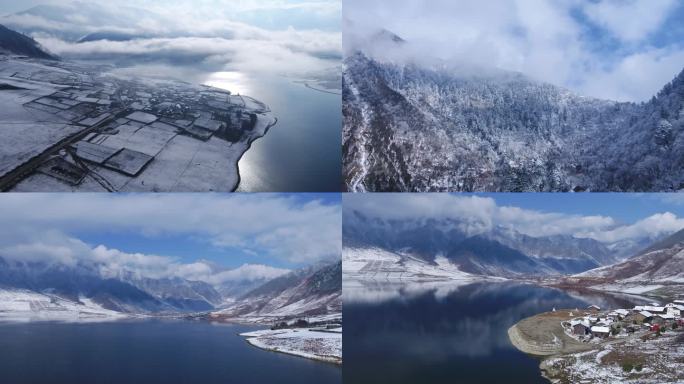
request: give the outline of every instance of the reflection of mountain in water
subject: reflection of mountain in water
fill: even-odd
[[[606,307],[626,306],[631,304],[624,298],[564,292],[560,290],[515,283],[479,283],[466,285],[430,284],[409,284],[393,285],[344,281],[346,333],[352,335],[345,344],[346,365],[352,382],[362,383],[403,382],[452,382],[456,377],[467,382],[496,382],[502,380],[512,380],[516,382],[541,382],[536,361],[519,352],[510,344],[506,332],[509,327],[525,317],[556,308],[582,308],[591,303]],[[499,368],[494,372],[483,368],[495,365]],[[383,377],[372,371],[385,372]]]

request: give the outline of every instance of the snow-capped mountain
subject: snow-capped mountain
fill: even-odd
[[[483,277],[460,271],[459,266],[442,256],[437,256],[432,262],[412,255],[410,251],[391,251],[386,249],[374,247],[357,247],[351,246],[343,248],[343,273],[345,279],[369,281],[400,281],[404,282],[411,281],[421,282],[447,280],[459,280],[464,281],[479,280]]]
[[[136,277],[128,275],[122,280],[152,295],[162,301],[182,311],[204,311],[213,309],[221,305],[224,300],[223,296],[209,284],[201,281],[191,281],[179,278],[162,278],[156,279],[141,277]]]
[[[668,191],[684,189],[684,71],[648,103],[622,103],[579,96],[557,86],[541,83],[519,74],[497,70],[477,71],[461,66],[443,63],[430,65],[403,60],[382,59],[359,50],[347,55],[344,61],[343,86],[343,163],[346,188],[351,191]],[[375,35],[375,40],[381,39],[396,52],[402,52],[405,44],[401,38],[386,32]]]
[[[655,243],[634,257],[619,263],[585,272],[575,276],[581,278],[589,278],[603,284],[616,285],[627,287],[640,287],[657,285],[684,284],[684,229],[673,235]]]
[[[234,304],[223,310],[217,312],[214,314],[231,318],[269,318],[322,315],[342,311],[342,261],[320,267],[304,268],[276,278],[238,298]]]
[[[41,59],[56,60],[57,57],[48,52],[38,43],[32,38],[0,25],[0,53],[5,53],[24,56]]]
[[[122,31],[129,31],[139,25],[139,21],[144,18],[151,21],[163,23],[169,20],[143,8],[120,5],[116,7],[104,7],[100,4],[80,1],[76,2],[62,2],[62,4],[40,4],[19,12],[1,17],[0,22],[14,29],[26,34],[33,35],[39,34],[56,36],[68,41],[77,41],[84,37],[86,42],[94,39],[93,37],[103,36],[113,41],[112,37],[118,37],[130,35]],[[93,26],[102,26],[103,30],[93,30]]]
[[[131,274],[123,274],[119,276],[103,276],[94,265],[79,264],[72,266],[36,262],[28,263],[6,260],[0,257],[0,288],[7,290],[21,290],[42,294],[49,293],[67,300],[77,301],[83,298],[89,299],[103,308],[109,310],[127,313],[180,312],[214,309],[221,297],[209,284],[178,279],[155,279],[136,277]]]
[[[363,271],[376,271],[385,261],[384,270],[393,262],[401,266],[392,266],[393,270],[398,271],[410,263],[427,263],[430,268],[437,267],[441,270],[453,270],[452,265],[462,272],[477,275],[504,277],[515,277],[561,275],[572,274],[615,263],[624,259],[645,246],[642,242],[605,244],[593,239],[559,235],[534,237],[520,233],[510,228],[495,227],[486,228],[475,222],[469,222],[467,218],[417,219],[388,220],[375,217],[369,217],[355,210],[347,210],[343,216],[343,240],[345,261],[358,261],[359,257],[368,262],[372,262],[370,255],[382,255]],[[429,275],[436,275],[434,270]],[[364,267],[359,263],[359,269]]]
[[[59,263],[23,262],[0,257],[0,297],[6,297],[9,304],[0,307],[0,311],[12,312],[15,307],[22,313],[10,314],[17,317],[51,318],[42,312],[59,314],[59,318],[67,319],[77,316],[112,317],[108,314],[153,314],[204,313],[213,311],[231,318],[282,318],[296,316],[324,315],[341,312],[341,262],[308,267],[274,278],[266,278],[235,281],[232,285],[226,282],[213,286],[203,281],[192,281],[176,277],[162,278],[149,278],[129,271],[102,274],[95,263],[80,262],[74,265],[64,265]],[[229,290],[230,294],[219,291]]]

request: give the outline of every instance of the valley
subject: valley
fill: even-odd
[[[208,283],[178,279],[145,279],[124,275],[114,278],[102,278],[94,267],[81,266],[77,269],[52,268],[48,266],[16,264],[0,258],[0,323],[37,322],[90,323],[120,321],[146,321],[163,319],[181,321],[200,321],[212,324],[242,324],[277,329],[248,335],[250,344],[271,350],[275,349],[298,356],[341,364],[342,328],[341,263],[302,269],[262,283],[237,296],[224,296]],[[287,348],[278,346],[284,342]]]

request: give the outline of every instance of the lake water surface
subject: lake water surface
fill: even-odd
[[[342,371],[340,367],[298,357],[261,350],[249,345],[237,333],[257,329],[253,327],[232,325],[213,325],[201,322],[165,321],[128,321],[92,324],[32,323],[24,324],[0,324],[0,382],[16,384],[29,383],[200,383],[342,383]]]
[[[210,75],[203,83],[228,90],[234,93],[245,94],[263,102],[269,106],[278,122],[265,136],[255,141],[239,162],[241,181],[237,191],[248,192],[335,192],[341,190],[341,96],[314,90],[291,78],[276,76],[246,74],[234,72],[220,72]]]
[[[570,293],[559,290],[519,284],[481,283],[459,286],[451,284],[429,285],[421,284],[409,285],[367,284],[361,286],[344,284],[345,303],[344,374],[346,383],[359,384],[368,383],[549,383],[540,376],[538,360],[518,351],[510,342],[507,335],[507,329],[521,319],[555,308],[584,308],[591,302],[604,307],[621,307],[633,305],[630,297],[617,298],[584,293]]]
[[[230,91],[231,93],[249,96],[266,104],[278,121],[265,136],[253,142],[250,149],[243,155],[238,164],[241,178],[237,191],[242,192],[340,192],[342,188],[341,127],[342,122],[340,89],[324,92],[307,87],[302,79],[282,75],[233,71],[210,72],[200,66],[150,66],[124,62],[114,71],[118,74],[146,77],[172,78],[195,84],[202,84]],[[323,86],[312,85],[318,89]],[[84,62],[92,64],[97,62]]]

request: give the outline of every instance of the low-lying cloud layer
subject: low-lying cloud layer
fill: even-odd
[[[387,219],[458,219],[462,221],[465,230],[472,234],[483,233],[497,227],[509,228],[532,237],[558,235],[570,235],[579,238],[590,238],[606,243],[645,239],[654,239],[674,232],[684,228],[684,219],[670,212],[657,213],[632,223],[623,223],[609,216],[595,215],[580,215],[555,212],[545,212],[509,206],[500,206],[493,198],[476,196],[463,196],[444,194],[384,194],[380,196],[371,194],[362,196],[352,195],[345,195],[343,199],[345,215],[357,210],[366,216]]]
[[[389,2],[378,0],[346,0],[344,8],[344,43],[347,54],[355,49],[370,51],[378,58],[388,55],[392,61],[402,58],[395,50],[373,46],[378,42],[369,37],[382,28],[390,29],[408,41],[401,49],[412,62],[434,64],[435,59],[451,63],[456,62],[474,67],[494,67],[523,73],[540,80],[566,87],[586,95],[622,101],[644,101],[652,96],[681,71],[684,65],[684,30],[678,22],[684,15],[684,4],[677,0],[493,0],[484,2],[479,0],[405,0]]]
[[[101,233],[142,233],[151,238],[164,241],[170,236],[192,237],[198,244],[224,249],[227,259],[233,250],[256,255],[297,265],[338,258],[341,254],[340,206],[315,200],[301,201],[294,197],[275,195],[214,195],[206,194],[126,195],[99,195],[9,194],[0,199],[0,207],[6,227],[0,235],[0,257],[9,260],[28,262],[45,262],[73,266],[83,262],[97,264],[102,275],[113,276],[129,272],[152,278],[177,277],[217,284],[229,281],[248,281],[279,276],[289,270],[255,263],[247,263],[236,269],[227,269],[203,260],[201,254],[194,255],[198,261],[184,262],[175,257],[150,254],[124,252],[104,244],[87,244],[72,234],[85,231]]]
[[[182,1],[173,3],[153,1],[142,4],[127,0],[115,6],[108,2],[94,1],[54,1],[23,12],[7,15],[0,19],[0,23],[30,34],[52,52],[70,59],[88,59],[130,64],[145,62],[161,62],[202,67],[211,70],[282,73],[300,75],[323,70],[337,64],[341,58],[341,34],[338,22],[341,5],[339,1],[320,0],[316,1],[265,1],[261,4],[251,1],[225,2],[221,1],[199,2]],[[283,13],[301,15],[292,19],[292,25],[273,21],[280,19]],[[330,24],[330,28],[320,28],[321,23]],[[239,15],[250,15],[241,21]],[[263,19],[272,23],[256,22]]]

